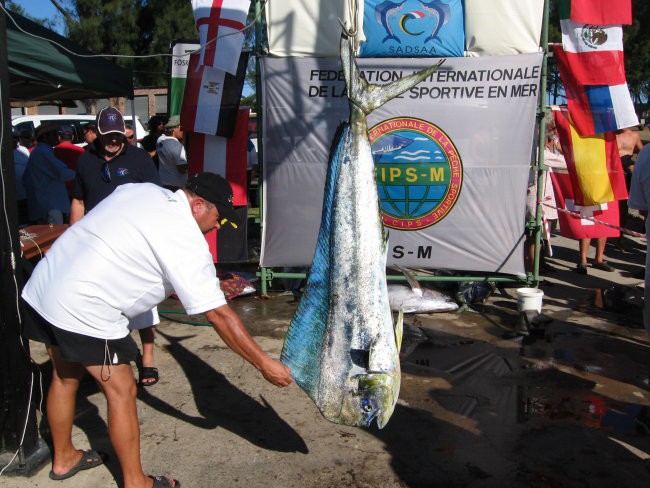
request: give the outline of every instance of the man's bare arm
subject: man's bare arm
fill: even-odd
[[[70,225],[72,225],[83,217],[85,212],[85,206],[83,200],[73,198],[71,202],[70,217]]]
[[[272,358],[263,351],[248,332],[241,320],[227,304],[204,313],[206,317],[219,335],[229,347],[260,371],[266,380],[277,386],[288,386],[292,381],[289,368],[280,362]]]

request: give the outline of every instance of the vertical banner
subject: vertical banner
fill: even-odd
[[[200,49],[198,42],[172,41],[172,46],[171,50],[172,56],[170,70],[170,78],[168,96],[168,105],[167,112],[168,116],[180,115],[185,87],[189,62],[190,58],[190,53]]]
[[[526,193],[534,138],[535,115],[538,101],[542,54],[524,54],[515,56],[468,58],[448,58],[440,70],[419,85],[370,114],[368,118],[369,137],[377,169],[376,174],[383,222],[389,233],[388,264],[399,266],[524,274],[522,245],[524,232]],[[332,140],[339,124],[350,116],[340,61],[332,58],[262,58],[262,85],[264,100],[264,223],[261,266],[310,266],[320,221],[325,175]],[[427,59],[379,59],[359,58],[360,68],[368,82],[382,84],[399,78],[431,64]]]

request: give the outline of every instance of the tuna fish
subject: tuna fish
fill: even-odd
[[[326,419],[336,423],[353,426],[369,426],[374,418],[380,428],[386,425],[394,409],[398,397],[400,384],[399,348],[401,343],[403,316],[400,312],[395,327],[389,304],[386,279],[387,236],[381,223],[372,154],[367,132],[366,116],[375,109],[409,89],[432,74],[441,63],[384,86],[370,85],[361,76],[357,66],[349,33],[344,30],[341,42],[341,58],[350,106],[350,120],[339,127],[333,143],[327,171],[321,223],[314,257],[303,296],[289,327],[281,356],[282,361],[291,368],[294,380],[310,396]]]
[[[394,266],[395,269],[403,273],[409,285],[392,284],[388,286],[389,303],[392,311],[397,311],[401,310],[405,313],[421,313],[444,312],[450,312],[458,310],[459,306],[451,297],[435,290],[422,288],[416,278],[414,273],[410,270],[398,266]]]
[[[452,298],[438,291],[425,288],[422,288],[418,291],[406,285],[392,284],[388,286],[389,302],[392,311],[397,311],[401,309],[404,313],[421,313],[452,312],[458,310],[459,306]]]

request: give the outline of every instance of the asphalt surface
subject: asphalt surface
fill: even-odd
[[[650,487],[650,436],[638,420],[650,403],[648,376],[650,342],[641,322],[639,272],[644,268],[645,240],[627,238],[628,253],[608,244],[606,256],[617,271],[605,272],[590,267],[586,276],[575,273],[577,242],[554,236],[552,266],[540,288],[544,291],[543,316],[526,327],[518,312],[515,286],[498,289],[484,302],[462,312],[408,316],[402,355],[402,391],[394,415],[384,430],[351,428],[326,422],[306,395],[295,385],[280,390],[267,383],[253,368],[230,351],[210,328],[163,319],[156,338],[156,361],[162,378],[156,386],[139,389],[138,402],[144,472],[178,477],[184,487],[402,487],[511,486],[534,487]],[[14,474],[0,476],[0,487],[122,487],[119,467],[107,436],[105,399],[90,379],[82,384],[73,434],[78,448],[94,448],[107,454],[106,464],[64,481],[49,481],[49,462],[28,475]],[[236,298],[232,303],[264,350],[278,358],[284,334],[296,305],[291,295],[274,290],[266,300],[258,297]],[[204,323],[202,317],[185,317],[176,301],[170,298],[160,307],[167,316],[194,323]],[[41,345],[31,344],[32,356],[41,366],[46,387],[51,368]],[[45,443],[49,442],[47,426],[38,413],[39,425]]]

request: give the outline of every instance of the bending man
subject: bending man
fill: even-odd
[[[110,438],[122,468],[125,488],[178,486],[178,481],[161,478],[154,480],[144,475],[140,460],[140,440],[136,404],[136,388],[130,364],[137,354],[137,348],[128,330],[128,319],[151,309],[175,291],[188,314],[203,313],[226,344],[260,371],[266,380],[277,386],[286,386],[292,382],[289,369],[263,352],[247,331],[239,318],[226,304],[203,233],[220,226],[220,219],[232,217],[232,190],[226,180],[212,173],[201,173],[188,180],[187,188],[173,192],[149,183],[122,185],[62,235],[36,267],[23,292],[23,298],[35,311],[35,321],[26,325],[26,336],[47,345],[54,371],[47,401],[47,416],[54,444],[54,458],[50,478],[61,479],[98,463],[96,453],[76,451],[71,438],[76,392],[85,370],[95,378],[108,400],[108,426]]]

